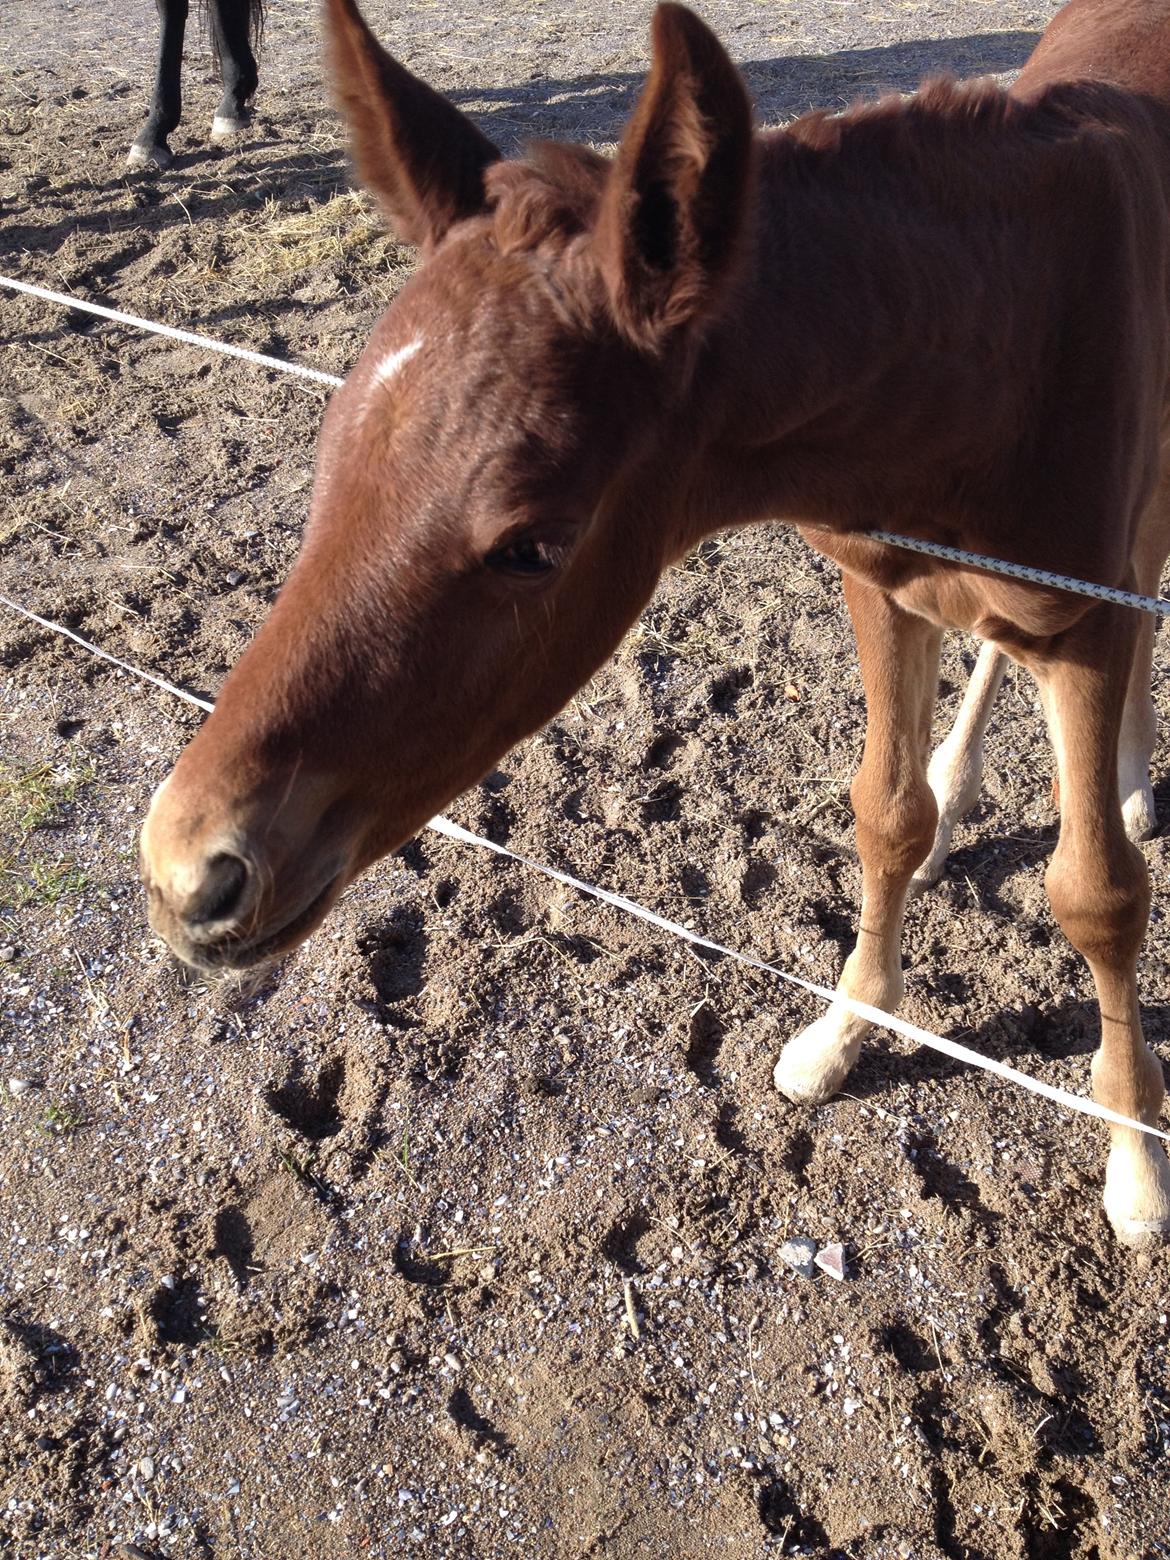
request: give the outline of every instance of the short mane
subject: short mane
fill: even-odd
[[[492,217],[493,238],[502,253],[528,252],[552,241],[569,239],[591,227],[610,166],[609,160],[585,146],[539,141],[528,144],[523,161],[499,162],[486,169],[485,186]]]

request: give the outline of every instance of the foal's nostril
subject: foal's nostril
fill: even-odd
[[[205,877],[198,896],[188,911],[186,919],[192,924],[199,925],[229,919],[238,908],[248,877],[248,867],[240,857],[226,853],[219,853],[208,862]]]

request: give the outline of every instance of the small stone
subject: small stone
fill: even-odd
[[[797,1237],[784,1242],[778,1252],[780,1260],[789,1266],[801,1276],[812,1279],[815,1275],[815,1264],[818,1260],[816,1241],[803,1237]]]
[[[842,1402],[842,1410],[846,1417],[851,1417],[861,1405],[859,1400],[849,1397],[845,1397]]]
[[[153,1460],[149,1455],[142,1457],[138,1463],[138,1472],[144,1480],[149,1480],[154,1476],[155,1466]]]
[[[14,945],[10,944],[0,945],[0,963],[5,963],[12,962],[16,956],[16,949]]]
[[[243,571],[233,569],[227,572],[225,577],[227,585],[235,587],[244,582],[247,576]]]
[[[19,1097],[27,1092],[34,1087],[32,1080],[13,1077],[8,1080],[8,1087],[10,1095],[15,1098]]]
[[[817,1251],[814,1259],[815,1265],[830,1276],[840,1281],[845,1279],[845,1257],[843,1245],[836,1243],[826,1246]]]

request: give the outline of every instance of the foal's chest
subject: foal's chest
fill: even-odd
[[[807,543],[836,562],[846,574],[887,592],[900,607],[941,627],[962,630],[996,642],[1008,651],[1022,654],[1038,648],[1076,621],[1086,611],[1085,599],[1061,591],[1017,583],[979,570],[907,552],[859,534],[842,535],[820,527],[799,526]]]

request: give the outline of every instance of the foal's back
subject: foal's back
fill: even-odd
[[[1033,96],[1055,80],[1095,79],[1149,95],[1170,105],[1170,0],[1072,0],[1052,20],[1011,91],[1018,96]]]

